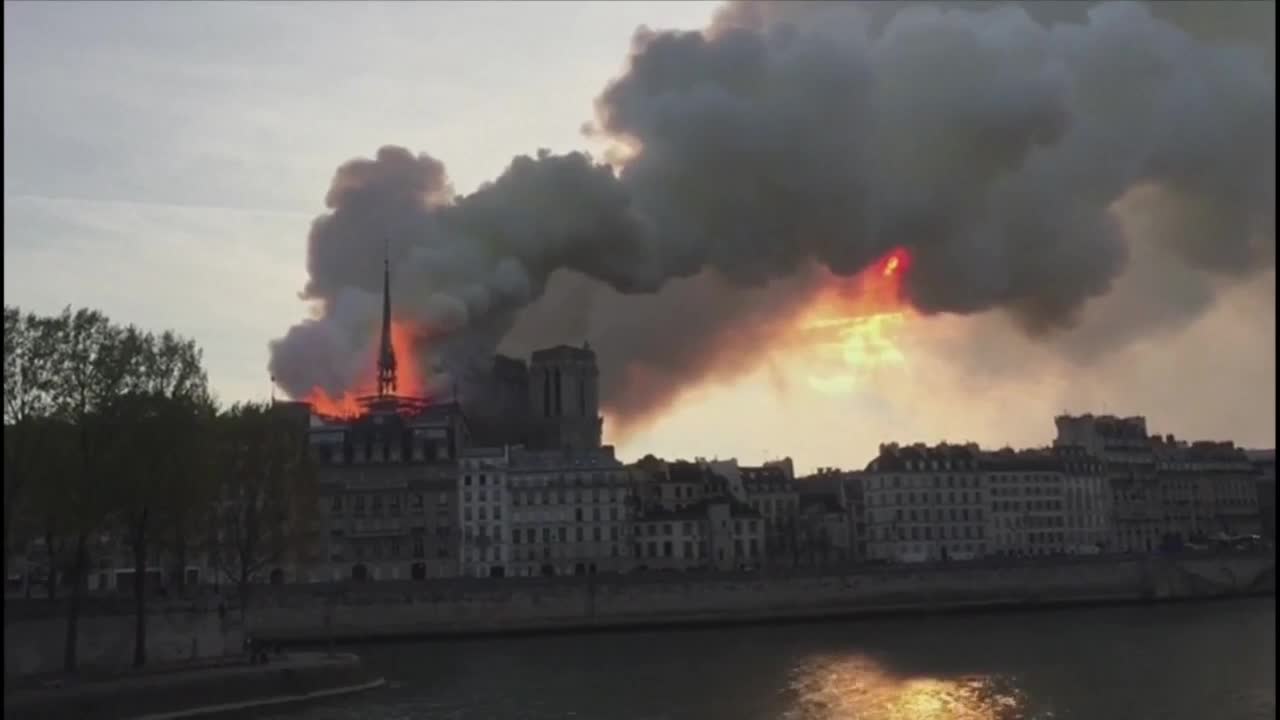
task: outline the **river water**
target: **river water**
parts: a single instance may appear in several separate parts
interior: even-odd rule
[[[1275,600],[1268,598],[1213,603],[1078,609],[1029,613],[904,617],[815,624],[741,627],[675,631],[385,644],[354,648],[391,683],[388,688],[271,716],[280,720],[545,720],[1022,720],[1270,720],[1276,717]]]

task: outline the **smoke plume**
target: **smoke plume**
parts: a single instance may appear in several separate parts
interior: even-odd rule
[[[389,245],[398,316],[417,328],[421,362],[457,382],[501,346],[512,350],[588,338],[601,356],[603,403],[618,424],[641,420],[693,385],[754,366],[767,356],[772,341],[833,276],[852,276],[894,248],[905,248],[914,260],[903,289],[908,303],[922,314],[1001,313],[1032,337],[1064,344],[1082,362],[1208,309],[1220,289],[1274,267],[1275,118],[1273,5],[1169,4],[822,3],[727,4],[703,32],[636,31],[623,73],[600,93],[587,134],[610,147],[611,165],[579,153],[517,157],[497,179],[465,197],[454,194],[441,160],[391,145],[339,168],[309,238],[307,298],[317,313],[271,344],[271,370],[285,391],[300,397],[317,386],[333,393],[355,385],[376,331],[383,242]],[[1083,324],[1088,306],[1130,269],[1139,273],[1133,308],[1092,332]],[[1126,207],[1141,213],[1142,223],[1120,217]]]

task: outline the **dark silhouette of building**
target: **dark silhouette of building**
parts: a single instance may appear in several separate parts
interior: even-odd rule
[[[389,267],[389,259],[384,256],[384,279],[383,306],[380,345],[378,365],[378,376],[377,393],[379,397],[394,396],[397,389],[397,369],[395,353],[391,335],[391,309]]]
[[[528,445],[539,448],[560,448],[578,450],[595,449],[601,446],[602,420],[599,415],[598,372],[595,353],[585,344],[581,349],[563,345],[533,352],[529,372],[529,391],[532,414]]]

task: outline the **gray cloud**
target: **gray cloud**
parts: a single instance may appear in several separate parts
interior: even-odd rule
[[[619,170],[578,154],[519,157],[491,184],[456,198],[440,161],[393,146],[339,168],[309,241],[307,297],[321,313],[272,344],[272,370],[289,393],[347,386],[369,319],[340,311],[344,291],[377,292],[383,239],[390,240],[399,310],[422,334],[423,362],[456,368],[486,356],[509,334],[508,347],[589,336],[606,364],[605,402],[622,421],[641,418],[705,378],[751,366],[824,281],[819,265],[841,276],[855,273],[894,247],[907,247],[915,258],[904,290],[921,313],[1004,313],[1028,334],[1068,346],[1083,361],[1205,311],[1221,288],[1274,266],[1274,40],[1257,29],[1267,4],[1242,4],[1228,12],[1255,18],[1223,21],[1203,10],[1129,4],[754,3],[729,5],[704,32],[637,32],[625,72],[600,93],[590,134],[621,149]],[[1089,332],[1087,309],[1128,271],[1141,279],[1129,288],[1133,307]],[[1147,218],[1142,223],[1123,218],[1119,205]]]

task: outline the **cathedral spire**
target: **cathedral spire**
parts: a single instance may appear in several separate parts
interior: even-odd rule
[[[383,306],[380,347],[378,365],[378,396],[382,397],[396,394],[397,378],[395,353],[391,335],[391,309],[389,267],[389,247],[384,244],[384,269]]]

